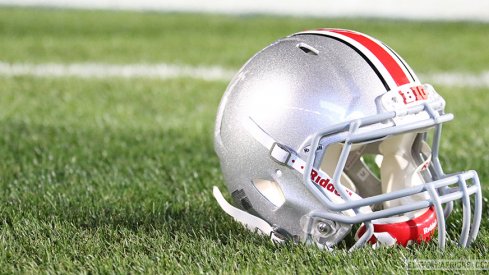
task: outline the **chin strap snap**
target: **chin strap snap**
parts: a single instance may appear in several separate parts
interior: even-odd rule
[[[226,201],[218,187],[214,186],[213,189],[213,195],[217,201],[220,207],[229,215],[242,224],[247,228],[252,231],[257,232],[261,234],[269,236],[272,242],[276,243],[280,243],[284,242],[286,238],[281,234],[276,231],[269,223],[262,219],[249,213],[235,207],[230,204]]]

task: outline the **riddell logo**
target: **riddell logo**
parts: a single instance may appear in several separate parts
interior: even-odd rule
[[[427,227],[423,228],[423,233],[426,234],[432,231],[433,231],[433,230],[436,226],[437,225],[437,221],[436,220],[434,221]]]
[[[321,176],[319,176],[317,171],[313,169],[311,172],[311,180],[315,182],[317,184],[330,192],[331,192],[338,196],[341,196],[337,190],[336,190],[335,186],[331,183],[331,179],[327,178],[321,178]],[[352,192],[348,190],[346,190],[347,194],[351,196],[352,194]]]

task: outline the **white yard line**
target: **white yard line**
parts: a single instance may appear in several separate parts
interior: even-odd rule
[[[238,70],[227,69],[219,66],[193,66],[169,64],[164,63],[156,64],[114,64],[92,63],[76,63],[70,64],[48,63],[41,64],[21,63],[12,63],[0,62],[0,76],[25,76],[48,77],[69,77],[92,78],[109,78],[113,77],[128,78],[149,78],[166,79],[182,77],[186,77],[198,79],[210,80],[229,81]],[[481,73],[443,72],[420,75],[421,80],[432,84],[452,86],[477,87],[484,87],[489,88],[489,70]]]
[[[432,83],[437,84],[449,86],[454,86],[477,87],[482,87],[489,88],[489,71],[487,70],[480,73],[469,74],[471,73],[451,72],[441,72],[432,74],[422,75],[420,77]]]
[[[229,80],[235,72],[218,66],[190,66],[160,63],[162,64],[113,64],[91,63],[75,63],[69,64],[47,63],[41,64],[19,63],[12,63],[0,62],[0,75],[9,76],[22,76],[55,77],[70,77],[93,78],[107,78],[114,77],[131,78],[140,77],[164,79],[182,77],[188,77],[207,80]]]

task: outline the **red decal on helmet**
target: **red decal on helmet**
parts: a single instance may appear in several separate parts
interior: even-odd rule
[[[312,169],[311,172],[310,177],[311,175],[311,180],[317,184],[318,185],[330,192],[333,193],[337,196],[341,197],[340,193],[337,191],[334,185],[331,180],[332,179],[326,178],[322,178],[316,170]],[[353,193],[349,190],[345,188],[346,193],[351,197]]]
[[[361,44],[374,54],[384,66],[389,73],[391,75],[397,86],[401,86],[410,82],[406,74],[401,67],[398,61],[396,61],[392,55],[377,42],[368,37],[356,32],[353,32],[344,30],[328,29],[328,31],[344,35],[356,41]]]
[[[429,241],[433,235],[437,225],[436,214],[432,205],[427,211],[420,216],[410,220],[402,222],[381,224],[374,224],[374,233],[387,232],[395,239],[397,244],[405,246],[413,242],[421,243]],[[357,237],[361,237],[365,233],[366,229],[363,224],[357,231]],[[368,242],[374,244],[378,241],[373,235]]]
[[[410,87],[410,89],[402,90],[399,91],[399,93],[403,99],[404,104],[407,104],[412,103],[416,101],[419,101],[428,99],[428,93],[421,84],[420,86]]]

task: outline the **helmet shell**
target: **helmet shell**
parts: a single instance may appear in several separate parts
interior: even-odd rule
[[[272,160],[267,150],[247,132],[243,124],[244,119],[251,118],[266,132],[280,143],[285,144],[301,155],[309,137],[323,129],[338,123],[379,113],[376,99],[387,91],[385,86],[378,74],[366,58],[360,52],[349,45],[334,38],[316,33],[301,33],[278,40],[253,56],[239,71],[230,83],[220,103],[215,128],[215,148],[221,162],[221,166],[227,186],[238,207],[264,219],[273,225],[278,225],[289,234],[301,238],[304,234],[300,219],[314,210],[328,211],[304,186],[302,175]],[[286,201],[279,206],[275,205],[258,191],[253,182],[256,180],[268,180],[276,182],[280,186]],[[350,225],[335,224],[335,230],[346,233]],[[335,243],[344,236],[332,236],[327,243]]]

